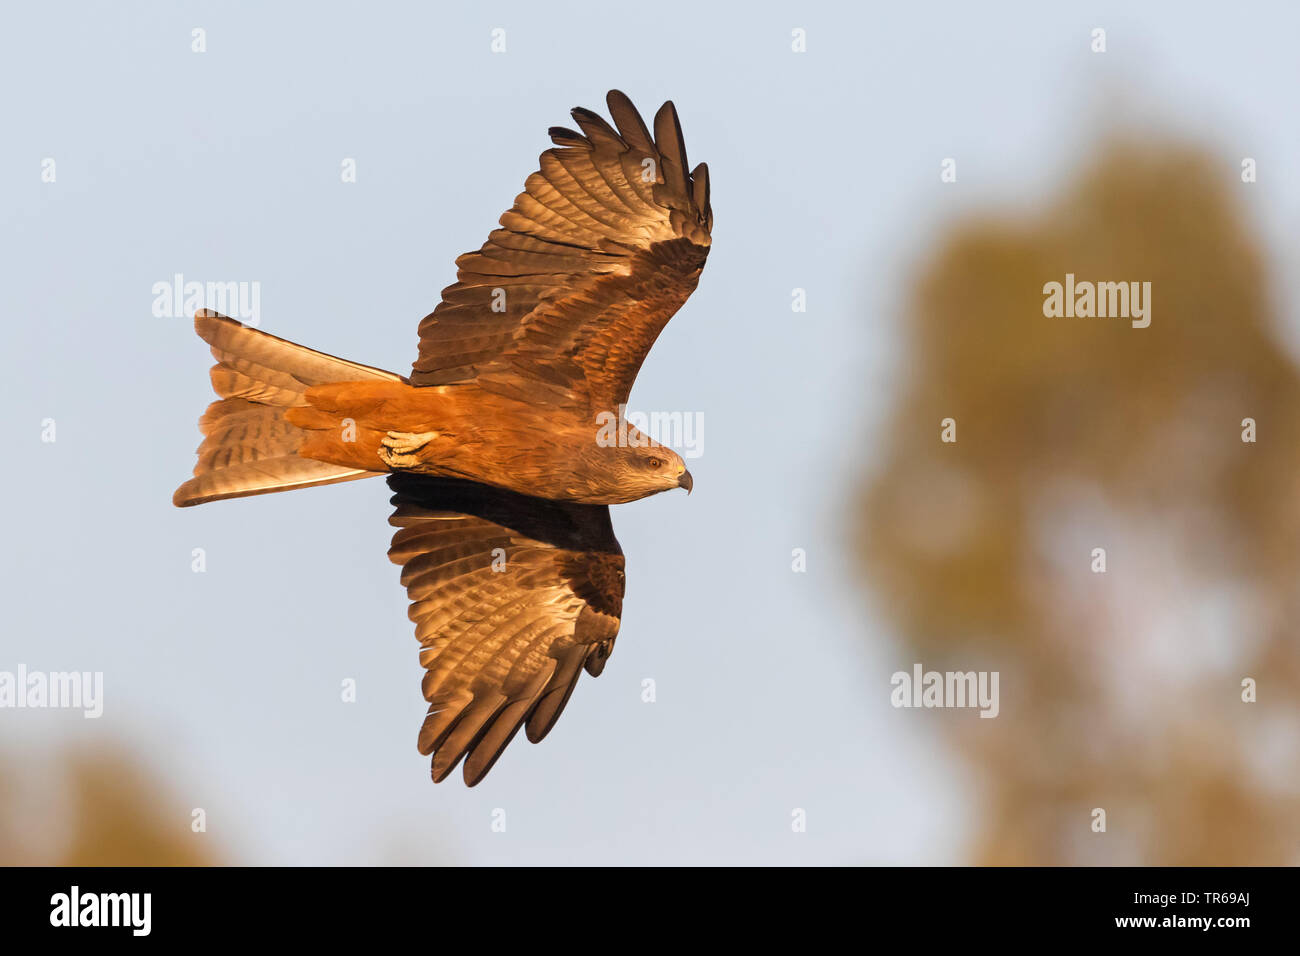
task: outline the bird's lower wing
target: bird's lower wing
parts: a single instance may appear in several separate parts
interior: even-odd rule
[[[623,557],[613,533],[607,507],[546,501],[459,480],[400,474],[389,477],[396,509],[389,522],[397,527],[388,556],[401,567],[426,673],[422,688],[430,706],[419,736],[419,751],[432,755],[432,779],[442,781],[464,757],[464,779],[471,787],[484,777],[521,726],[534,743],[550,732],[583,670],[598,676],[617,636],[624,584]]]

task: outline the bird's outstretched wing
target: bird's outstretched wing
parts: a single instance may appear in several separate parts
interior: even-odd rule
[[[388,556],[401,567],[426,673],[422,688],[430,706],[419,735],[419,750],[432,756],[432,779],[442,781],[464,757],[464,780],[471,787],[485,776],[521,726],[533,742],[541,741],[559,717],[583,669],[598,676],[613,647],[618,630],[624,586],[624,558],[612,530],[608,507],[545,501],[462,480],[398,474],[388,478],[396,509],[389,522],[397,527]]]
[[[549,131],[555,146],[540,155],[540,166],[480,250],[457,258],[458,282],[443,291],[441,304],[420,323],[420,352],[409,381],[418,386],[475,379],[484,387],[539,403],[578,403],[600,411],[625,402],[641,364],[661,330],[695,288],[709,250],[712,222],[707,165],[689,169],[676,109],[667,101],[655,116],[653,137],[626,95],[612,90],[606,98],[615,126],[581,107],[571,112],[581,132],[555,127]]]

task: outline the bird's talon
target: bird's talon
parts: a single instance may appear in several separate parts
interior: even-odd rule
[[[390,467],[396,469],[409,469],[420,463],[417,453],[439,435],[436,431],[417,433],[389,431],[381,441],[380,457]]]

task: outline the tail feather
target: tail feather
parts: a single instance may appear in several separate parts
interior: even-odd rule
[[[200,420],[200,429],[206,437],[198,452],[198,468],[205,472],[251,462],[290,456],[297,452],[301,439],[297,429],[283,418],[283,409],[259,404],[240,398],[232,398],[212,405],[220,414],[206,413]]]
[[[219,400],[211,404],[199,422],[203,436],[193,477],[178,488],[172,502],[180,508],[211,501],[358,479],[377,473],[306,458],[299,455],[306,433],[284,417],[287,409],[306,406],[305,390],[314,385],[346,381],[401,381],[400,376],[315,351],[243,325],[206,309],[195,315],[196,333],[210,345],[218,364],[211,369],[211,381]]]

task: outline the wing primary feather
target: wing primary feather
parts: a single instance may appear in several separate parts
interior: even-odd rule
[[[464,766],[464,777],[466,785],[473,787],[485,777],[523,725],[533,704],[533,699],[529,697],[515,701],[500,711],[486,729],[467,756]]]
[[[435,752],[431,764],[431,771],[434,782],[440,782],[447,777],[475,743],[505,705],[507,700],[503,694],[490,692],[475,698],[453,730]]]
[[[628,146],[615,128],[610,126],[606,120],[598,114],[590,110],[581,107],[577,107],[571,110],[571,114],[594,147],[607,145],[624,150]]]
[[[666,183],[675,194],[685,196],[690,194],[687,182],[687,172],[689,168],[679,119],[672,101],[666,101],[655,116],[655,139],[661,158]]]
[[[538,702],[535,710],[530,714],[526,723],[526,735],[532,743],[539,743],[551,730],[561,714],[575,687],[586,656],[587,648],[579,645],[570,647],[565,651],[559,667]]]
[[[589,147],[590,143],[584,136],[576,131],[565,127],[554,126],[549,128],[548,135],[556,145],[563,147]]]
[[[607,105],[622,138],[628,145],[642,153],[653,155],[657,153],[654,142],[649,131],[639,113],[628,97],[619,90],[611,90],[607,95]]]
[[[711,216],[709,171],[707,164],[702,162],[695,167],[691,174],[692,188],[692,200],[706,223],[711,224]]]
[[[459,720],[463,717],[467,705],[471,703],[472,696],[467,693],[436,700],[430,704],[429,710],[421,727],[418,740],[419,752],[427,755],[433,753],[440,746]]]

